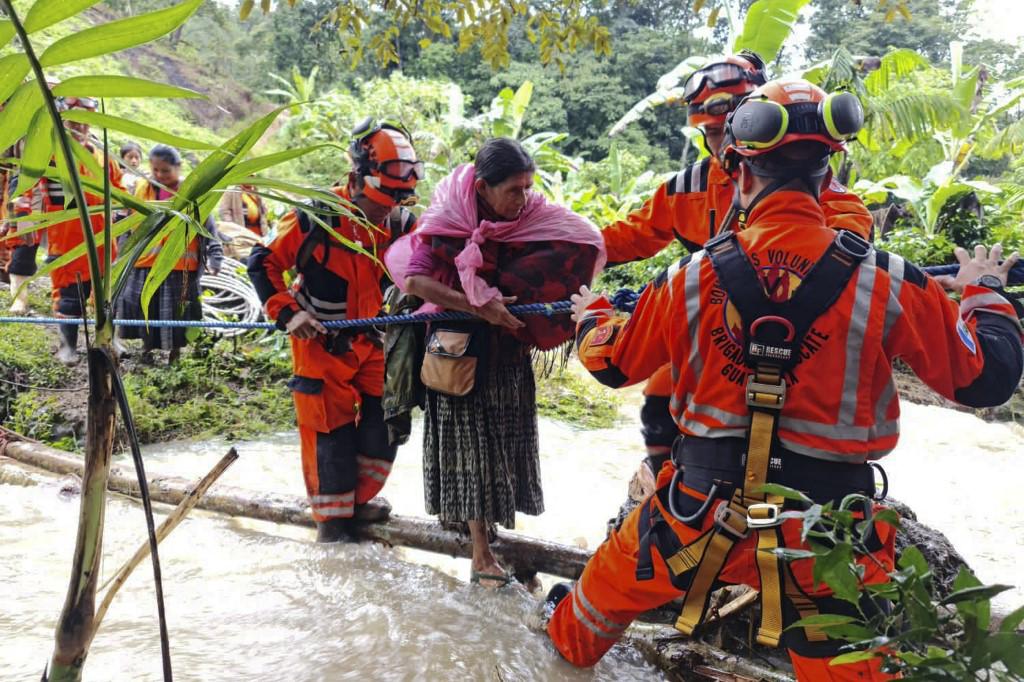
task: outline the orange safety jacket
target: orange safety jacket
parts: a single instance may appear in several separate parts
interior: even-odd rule
[[[966,286],[959,308],[933,279],[895,254],[874,250],[860,265],[835,303],[815,321],[801,344],[801,361],[787,378],[787,397],[777,426],[780,445],[802,455],[855,463],[884,456],[895,447],[899,432],[899,404],[891,362],[901,357],[928,386],[945,397],[972,406],[999,404],[1013,393],[1022,372],[1020,324],[1011,303],[987,287]],[[616,315],[606,298],[591,304],[576,330],[580,360],[594,376],[607,385],[620,386],[643,380],[665,363],[670,363],[674,387],[669,407],[683,434],[711,438],[745,436],[751,423],[744,389],[750,370],[744,361],[741,319],[722,288],[704,251],[699,251],[669,268],[646,289],[631,318]],[[788,300],[836,234],[826,227],[822,207],[807,194],[782,190],[764,199],[752,212],[748,227],[738,234],[739,243],[761,277],[767,294],[777,301]]]
[[[292,316],[304,308],[321,320],[372,317],[379,311],[383,301],[381,282],[386,273],[381,263],[349,249],[332,236],[319,239],[309,255],[310,259],[346,282],[346,291],[335,291],[330,300],[322,293],[318,282],[298,280],[295,287],[289,288],[285,283],[284,272],[295,268],[303,245],[311,235],[321,236],[322,227],[303,219],[299,211],[292,211],[281,220],[276,236],[269,244],[254,247],[249,269],[250,275],[264,305],[265,313],[283,328]],[[342,236],[360,244],[367,251],[382,259],[385,248],[398,236],[414,229],[415,215],[403,208],[392,213],[379,228],[369,230],[342,215],[332,219],[332,227]],[[351,202],[346,187],[332,189],[344,202]]]
[[[41,178],[30,192],[29,203],[16,206],[25,212],[32,213],[63,211],[66,207],[64,191],[60,181]],[[80,218],[52,224],[46,228],[48,257],[52,260],[67,253],[84,242]],[[80,275],[82,282],[91,281],[87,256],[83,254],[66,265],[53,269],[49,275],[53,289],[61,289],[74,285]],[[107,169],[112,188],[122,189],[120,167],[111,159]],[[103,232],[104,218],[103,213],[96,213],[90,217],[93,233],[98,234]],[[103,203],[103,196],[86,192],[86,205],[95,206]],[[89,145],[85,145],[99,163],[103,164],[103,152]],[[89,175],[84,165],[79,165],[79,174]],[[110,245],[112,256],[116,257],[116,243]],[[104,263],[103,247],[100,247],[100,265]]]
[[[265,211],[263,204],[260,197],[251,195],[242,191],[241,196],[244,208],[245,222],[245,227],[254,233],[258,236],[262,236],[263,232],[264,217]]]
[[[199,270],[201,257],[200,248],[200,239],[198,235],[190,241],[183,254],[174,265],[173,270],[194,272]],[[147,202],[167,199],[172,195],[165,191],[161,192],[158,187],[145,178],[140,178],[136,185],[135,196]],[[139,257],[135,263],[135,268],[152,268],[166,242],[166,238]]]
[[[602,230],[608,255],[608,264],[612,265],[651,258],[677,238],[691,253],[699,250],[704,243],[719,232],[732,204],[734,185],[716,158],[709,157],[691,165],[667,180],[643,206],[633,212],[624,220],[610,224]],[[852,231],[869,240],[872,234],[873,217],[857,196],[832,179],[819,198],[828,226]],[[739,222],[732,220],[729,228],[736,230]]]

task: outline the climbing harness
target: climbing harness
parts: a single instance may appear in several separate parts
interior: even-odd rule
[[[654,578],[649,543],[656,542],[677,587],[685,590],[684,604],[674,627],[689,636],[703,620],[711,594],[734,546],[754,533],[757,541],[756,564],[761,583],[762,613],[756,641],[767,646],[778,646],[783,630],[783,594],[802,617],[817,612],[814,603],[802,593],[774,550],[784,545],[781,530],[785,499],[762,489],[769,480],[769,471],[785,470],[782,464],[788,454],[777,449],[775,435],[778,417],[786,402],[786,376],[799,362],[799,348],[812,323],[834,304],[872,246],[852,232],[840,231],[789,301],[771,301],[765,294],[761,280],[731,231],[713,239],[704,245],[719,282],[738,311],[743,325],[744,361],[752,370],[744,389],[751,420],[743,456],[735,457],[734,470],[742,472],[740,480],[725,481],[712,478],[707,484],[707,499],[693,512],[682,510],[675,504],[681,472],[679,465],[671,484],[657,493],[665,509],[681,522],[697,529],[715,504],[713,525],[693,543],[683,547],[665,522],[659,523],[648,504],[641,519],[641,536],[636,578],[642,580]],[[814,628],[804,628],[808,641],[823,641],[824,633]]]

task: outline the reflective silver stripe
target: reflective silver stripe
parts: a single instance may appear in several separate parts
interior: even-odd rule
[[[855,440],[866,441],[875,438],[899,434],[899,420],[879,421],[870,427],[853,425],[836,425],[787,417],[782,417],[779,421],[779,427],[792,432],[818,436],[835,440]]]
[[[891,327],[902,313],[903,309],[899,302],[899,298],[904,280],[905,262],[903,258],[894,254],[889,254],[889,267],[888,272],[890,280],[890,290],[886,308],[886,312],[883,333],[883,344],[886,340]]]
[[[310,501],[312,505],[325,504],[340,502],[350,502],[354,501],[354,491],[335,495],[318,495],[310,497]]]
[[[387,474],[371,469],[364,469],[359,472],[359,474],[368,477],[377,481],[381,483],[385,483],[387,479]]]
[[[304,290],[300,289],[298,293],[302,294],[314,306],[327,310],[347,310],[347,302],[337,302],[325,301],[313,296]]]
[[[850,463],[862,463],[867,460],[879,459],[892,451],[892,449],[870,450],[863,453],[849,453],[833,452],[813,447],[809,447],[790,440],[780,435],[779,442],[785,448],[799,454],[821,460]]]
[[[674,193],[682,193],[686,192],[686,171],[680,171],[675,177],[674,189]]]
[[[889,405],[897,392],[897,388],[891,375],[886,385],[876,401],[875,412],[875,423],[880,425],[885,419]]]
[[[751,418],[749,414],[740,415],[723,410],[719,408],[704,404],[691,403],[687,406],[687,410],[695,414],[711,417],[726,426],[739,427],[747,428],[750,424]]]
[[[673,363],[670,367],[670,374],[673,385],[677,384],[681,373],[681,371],[679,367]]]
[[[374,467],[385,472],[390,472],[392,468],[392,462],[385,460],[367,457],[362,455],[357,455],[357,464],[361,467]]]
[[[668,267],[667,272],[667,283],[670,283],[678,273],[681,267],[681,260],[676,260]]]
[[[697,331],[699,324],[700,300],[700,289],[699,285],[701,264],[706,252],[702,250],[694,254],[685,271],[686,316],[690,339],[690,352],[687,361],[688,366],[696,376],[700,376],[703,369],[703,359],[700,353]]]
[[[960,312],[962,317],[967,318],[969,313],[983,307],[991,306],[1007,308],[1012,306],[1005,298],[993,292],[981,294],[975,294],[961,300],[960,307]],[[996,314],[1002,314],[1006,311],[988,310],[985,312],[992,312]]]
[[[313,305],[301,290],[294,293],[294,297],[296,301],[303,309],[317,317],[320,320],[342,320],[347,319],[347,315],[344,311],[337,313],[329,313]]]
[[[621,624],[611,620],[594,607],[586,598],[578,582],[573,590],[575,596],[579,603],[593,619],[597,623],[608,629],[620,632],[628,627],[628,624]]]
[[[876,277],[875,254],[873,250],[864,260],[858,269],[854,303],[850,318],[850,327],[847,335],[844,376],[839,413],[837,423],[841,425],[853,425],[856,413],[860,372],[860,358],[871,308],[872,296]]]
[[[323,517],[341,517],[346,518],[354,515],[354,508],[351,504],[345,507],[336,507],[322,508],[314,507],[315,513]]]
[[[701,437],[711,436],[713,433],[713,437],[746,437],[748,428],[732,428],[710,427],[699,421],[687,419],[681,414],[676,420],[677,424],[693,435]]]

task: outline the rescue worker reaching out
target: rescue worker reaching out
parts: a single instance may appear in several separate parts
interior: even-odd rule
[[[813,580],[811,559],[783,564],[771,549],[800,547],[801,520],[778,518],[789,503],[762,491],[765,481],[801,490],[817,503],[839,502],[850,492],[875,497],[871,462],[893,450],[898,438],[899,402],[892,376],[892,360],[900,356],[925,383],[947,398],[975,407],[999,404],[1012,396],[1024,370],[1019,312],[1000,293],[1017,253],[1000,263],[1001,247],[978,248],[973,259],[958,251],[962,266],[953,286],[963,292],[959,306],[948,298],[940,284],[898,256],[874,249],[854,232],[830,230],[817,195],[826,179],[829,159],[860,127],[864,114],[852,93],[826,94],[806,81],[773,81],[752,92],[729,117],[725,167],[736,178],[740,208],[748,213],[747,229],[722,235],[666,271],[647,288],[630,318],[615,316],[608,301],[583,290],[574,300],[579,358],[596,378],[613,388],[637,382],[667,362],[674,378],[671,411],[684,436],[673,450],[673,465],[661,470],[656,493],[639,506],[593,555],[576,586],[558,585],[548,597],[556,606],[547,629],[560,653],[579,667],[595,664],[639,613],[683,596],[685,602],[676,627],[689,635],[702,619],[711,590],[717,582],[748,584],[762,592],[762,618],[757,641],[788,648],[798,680],[885,679],[878,659],[829,668],[838,646],[814,628],[785,630],[786,625],[814,613],[842,613],[850,607]],[[894,529],[878,522],[869,541],[873,557],[857,557],[865,584],[885,582],[894,562]],[[880,608],[866,598],[860,608]]]
[[[610,266],[653,257],[674,240],[678,240],[692,253],[717,234],[741,228],[733,183],[722,167],[720,158],[725,138],[726,118],[741,99],[765,82],[764,63],[756,53],[745,51],[735,55],[725,56],[696,71],[685,80],[683,99],[687,107],[687,124],[701,130],[710,156],[691,165],[662,184],[650,199],[624,219],[602,229]],[[667,459],[678,430],[668,413],[671,386],[670,367],[664,366],[655,371],[644,391],[645,401],[640,415],[647,455],[631,487],[631,498],[638,492],[649,494],[658,471]],[[828,226],[852,231],[867,239],[871,238],[872,216],[858,197],[830,178],[818,196]]]
[[[379,342],[369,334],[326,330],[323,321],[373,317],[379,312],[383,299],[381,285],[385,269],[370,257],[352,250],[316,223],[314,211],[297,210],[285,215],[272,242],[254,247],[247,270],[269,316],[291,335],[294,375],[290,382],[301,440],[303,474],[320,542],[351,540],[353,519],[369,519],[370,509],[364,505],[383,488],[396,454],[396,446],[389,445],[381,403],[384,380],[384,358]],[[343,204],[352,204],[364,220],[340,216],[319,215],[339,234],[382,259],[384,249],[396,238],[414,229],[415,216],[402,206],[415,204],[415,186],[423,174],[423,165],[416,158],[409,133],[399,126],[384,123],[376,126],[369,118],[356,129],[349,150],[353,166],[344,187],[333,189]],[[293,269],[297,277],[291,289],[285,283],[284,272]]]

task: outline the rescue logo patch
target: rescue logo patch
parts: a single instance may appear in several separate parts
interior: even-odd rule
[[[957,323],[956,328],[959,337],[964,346],[970,351],[972,355],[976,355],[976,343],[969,330],[964,320],[960,318]]]
[[[598,328],[592,340],[589,345],[592,346],[599,346],[608,344],[612,340],[614,328],[611,326],[604,326]]]
[[[724,288],[718,285],[711,292],[710,303],[721,307],[721,322],[710,330],[711,346],[719,352],[727,362],[721,370],[721,375],[727,380],[739,386],[744,386],[750,371],[745,362],[743,323],[738,311],[730,300]],[[758,274],[765,292],[770,300],[779,303],[790,300],[813,265],[813,261],[796,254],[780,250],[771,249],[763,254],[751,254],[750,259]],[[830,339],[831,333],[812,326],[808,331],[798,350],[800,362],[809,359],[818,353]],[[748,348],[751,356],[767,359],[788,360],[791,350],[753,342]],[[788,379],[793,386],[798,382],[794,375]]]

